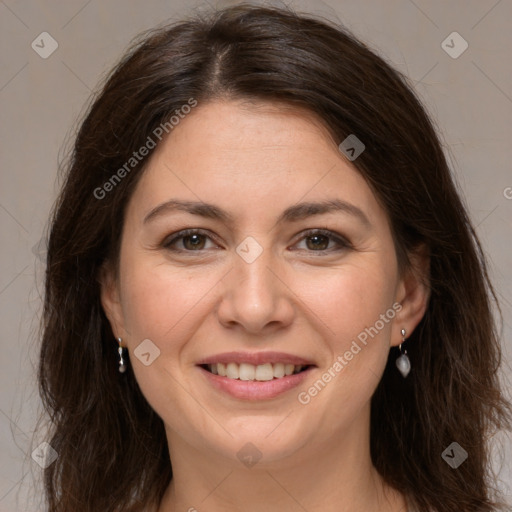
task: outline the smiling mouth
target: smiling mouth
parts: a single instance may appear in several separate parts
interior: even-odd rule
[[[204,364],[199,366],[215,375],[235,380],[250,381],[258,381],[263,382],[278,379],[303,372],[313,365],[299,365],[280,363],[267,363],[259,365],[255,365],[247,363],[237,363],[232,362],[228,363]]]

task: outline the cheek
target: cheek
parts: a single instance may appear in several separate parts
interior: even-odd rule
[[[212,272],[196,272],[193,277],[185,268],[177,269],[165,264],[153,265],[141,260],[132,262],[126,261],[126,271],[123,283],[123,313],[128,334],[127,342],[130,353],[130,360],[138,385],[151,407],[172,426],[187,433],[191,428],[186,415],[172,415],[170,411],[188,411],[188,414],[198,414],[195,401],[191,400],[190,393],[183,393],[183,386],[187,387],[180,363],[183,359],[183,354],[188,348],[188,341],[193,339],[196,331],[200,326],[208,304],[205,296],[218,280],[212,277]],[[147,338],[158,348],[158,357],[147,366],[137,358],[137,348]]]
[[[325,330],[330,356],[327,366],[310,388],[302,389],[301,403],[307,402],[307,409],[311,414],[329,417],[324,420],[334,428],[348,417],[355,417],[369,401],[380,379],[385,367],[389,351],[389,339],[392,323],[397,311],[394,307],[395,276],[388,266],[376,264],[361,266],[346,266],[329,279],[325,279],[310,298],[309,304],[316,311],[321,312],[322,321],[329,328]]]
[[[321,319],[330,335],[335,339],[339,349],[343,349],[347,342],[355,338],[368,327],[372,326],[380,319],[380,315],[386,313],[392,306],[394,298],[395,284],[393,272],[388,270],[385,266],[377,263],[370,265],[347,265],[327,275],[320,281],[311,282],[304,290],[303,296],[304,300]],[[378,327],[383,331],[387,331],[389,323],[383,329],[380,321]]]
[[[348,265],[316,287],[314,293],[310,292],[308,304],[321,318],[324,329],[326,345],[330,358],[323,374],[319,376],[321,381],[315,388],[310,390],[314,410],[320,414],[333,403],[345,404],[339,414],[344,417],[350,410],[352,415],[368,402],[381,376],[387,361],[391,328],[397,310],[393,308],[395,285],[394,276],[387,266],[375,264],[362,267]]]
[[[178,269],[163,265],[150,266],[142,261],[132,267],[128,277],[124,280],[123,303],[123,312],[128,331],[133,340],[148,338],[152,339],[158,344],[173,338],[178,340],[185,325],[190,324],[201,309],[201,302],[215,283],[211,273],[205,272],[191,274],[185,269]]]

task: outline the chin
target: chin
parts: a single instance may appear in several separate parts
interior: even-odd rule
[[[304,422],[297,426],[285,419],[286,415],[279,418],[265,416],[251,417],[244,416],[242,421],[233,421],[224,423],[224,427],[232,436],[223,431],[220,438],[213,438],[209,437],[203,440],[211,450],[228,459],[232,459],[245,465],[249,468],[257,464],[260,469],[275,466],[275,462],[284,462],[291,456],[298,452],[314,438],[314,432],[308,433],[304,431]]]

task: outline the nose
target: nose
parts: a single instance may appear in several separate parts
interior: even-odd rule
[[[222,290],[220,302],[217,311],[219,322],[226,328],[237,328],[247,333],[265,335],[284,328],[292,323],[295,312],[294,302],[293,283],[287,282],[283,263],[279,262],[279,258],[270,248],[264,248],[261,254],[252,262],[246,261],[235,252],[234,257],[234,268],[222,279]]]

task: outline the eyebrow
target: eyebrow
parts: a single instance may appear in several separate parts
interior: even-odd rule
[[[372,226],[368,218],[361,209],[354,205],[345,201],[338,199],[330,199],[325,201],[315,202],[304,202],[293,205],[284,210],[275,224],[286,222],[296,222],[312,216],[335,212],[342,212],[350,215],[358,219],[367,227]],[[199,201],[188,201],[172,199],[153,208],[144,218],[143,223],[145,224],[156,218],[169,213],[177,211],[181,211],[206,218],[218,220],[226,224],[233,224],[234,218],[230,213],[212,204]]]

